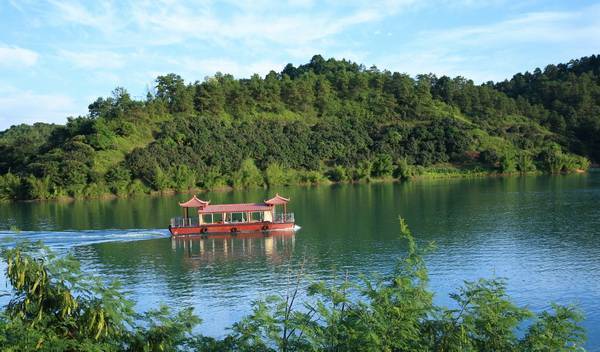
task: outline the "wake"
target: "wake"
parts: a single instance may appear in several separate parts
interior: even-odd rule
[[[72,247],[79,246],[110,242],[126,242],[146,240],[169,237],[169,232],[165,229],[107,229],[105,230],[88,230],[78,231],[74,230],[64,231],[0,231],[0,246],[13,246],[16,242],[21,240],[34,241],[41,241],[46,245],[55,249],[67,249]]]

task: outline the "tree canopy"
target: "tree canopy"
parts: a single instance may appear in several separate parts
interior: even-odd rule
[[[532,172],[568,172],[587,169],[590,160],[600,161],[600,59],[596,55],[520,74],[505,82],[477,84],[466,78],[429,75],[410,76],[342,60],[328,59],[315,55],[309,63],[296,67],[290,63],[280,72],[272,71],[263,77],[256,75],[241,80],[222,72],[190,84],[175,74],[160,75],[145,100],[134,100],[124,88],[116,88],[110,97],[100,98],[90,104],[88,115],[69,119],[65,125],[34,124],[14,126],[0,133],[0,199],[41,199],[65,196],[94,197],[109,193],[121,195],[170,189],[262,186],[271,182],[266,171],[272,164],[285,171],[285,184],[331,181],[357,181],[380,177],[412,177],[430,168],[451,166],[462,172],[497,173]],[[252,168],[250,162],[261,175],[246,179],[239,177]]]

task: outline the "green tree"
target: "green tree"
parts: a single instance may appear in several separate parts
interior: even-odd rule
[[[272,163],[266,168],[265,173],[267,184],[270,186],[286,185],[291,183],[295,180],[291,180],[290,174],[288,170],[284,168],[278,163]]]
[[[118,167],[113,168],[105,175],[105,179],[111,191],[115,194],[120,195],[124,195],[128,194],[127,188],[131,180],[131,174],[129,170],[121,166],[116,166]]]
[[[178,165],[171,168],[170,173],[175,187],[180,191],[188,190],[194,188],[196,185],[196,176],[193,170],[192,170],[186,165]]]
[[[237,188],[264,186],[264,180],[261,172],[255,164],[253,159],[248,159],[243,160],[238,171],[234,174],[233,179],[233,186]]]
[[[385,154],[379,154],[373,162],[372,173],[373,177],[387,177],[392,175],[394,168],[393,161],[391,155]]]
[[[172,73],[166,75],[157,77],[156,82],[156,91],[157,89],[156,97],[166,103],[170,112],[174,113],[183,112],[188,112],[193,111],[193,95],[190,88],[186,86],[184,80],[178,75]]]

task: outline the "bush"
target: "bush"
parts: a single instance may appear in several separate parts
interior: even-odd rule
[[[139,315],[133,311],[133,302],[122,295],[116,282],[105,285],[101,279],[92,277],[80,271],[79,264],[71,257],[57,256],[47,248],[37,244],[21,243],[13,249],[3,249],[2,256],[7,265],[6,275],[11,285],[13,293],[11,300],[1,313],[0,324],[0,349],[5,351],[153,351],[174,350],[185,347],[186,343],[191,340],[191,329],[201,321],[192,314],[191,309],[184,309],[177,314],[173,314],[165,307]]]
[[[294,170],[288,169],[283,168],[279,163],[272,163],[265,169],[265,177],[268,185],[271,186],[285,185],[289,185],[293,184],[297,182],[297,176]]]
[[[21,183],[21,179],[17,176],[9,172],[4,175],[0,175],[0,200],[11,200],[18,199],[20,191]]]
[[[359,181],[364,180],[369,181],[372,173],[372,162],[365,160],[364,161],[360,161],[356,167],[350,169],[350,177],[352,180]]]
[[[372,175],[375,177],[387,177],[392,175],[394,168],[392,158],[389,154],[382,154],[377,156],[373,162],[372,169]]]
[[[168,174],[163,171],[159,166],[155,166],[153,170],[152,169],[151,182],[152,186],[155,190],[160,191],[166,190],[170,189],[173,185],[171,180]]]
[[[226,177],[221,174],[217,169],[213,168],[208,170],[203,176],[203,178],[200,183],[205,189],[212,190],[221,189],[227,187],[228,183]]]
[[[515,154],[511,151],[505,151],[503,155],[501,156],[500,161],[500,171],[503,173],[512,173],[517,171],[517,167],[518,163]]]
[[[298,179],[301,184],[320,184],[328,181],[327,179],[321,172],[312,170],[314,171],[299,171],[298,174]]]
[[[111,193],[111,190],[105,183],[101,182],[99,183],[91,183],[86,186],[83,192],[84,197],[89,198],[98,198],[107,195]],[[126,193],[115,193],[121,195],[126,195]]]
[[[127,187],[131,180],[131,174],[129,170],[121,166],[117,166],[108,171],[105,177],[106,181],[110,189],[114,194],[118,195],[123,196],[128,194]]]
[[[348,177],[346,169],[342,166],[341,165],[337,165],[327,172],[327,176],[331,181],[336,182],[342,182],[348,180]]]
[[[536,170],[536,169],[535,165],[531,156],[528,152],[524,151],[521,151],[518,156],[517,159],[517,170],[522,173],[532,172]]]
[[[261,188],[264,184],[264,180],[262,174],[252,159],[246,159],[242,161],[242,162],[238,171],[234,173],[232,180],[232,184],[234,188],[256,187],[260,186]]]
[[[183,191],[191,189],[196,186],[196,176],[193,170],[192,170],[186,165],[178,165],[171,168],[169,173],[170,173],[173,186],[179,191]]]
[[[393,176],[396,178],[403,180],[407,180],[414,176],[415,175],[415,171],[412,165],[410,165],[406,159],[407,158],[402,158],[397,161]]]
[[[143,194],[148,193],[148,189],[141,180],[137,179],[134,179],[129,185],[127,191],[129,195],[139,195]]]
[[[26,199],[38,199],[43,200],[51,198],[50,186],[50,178],[47,176],[43,178],[37,178],[31,175],[22,180],[22,197]]]

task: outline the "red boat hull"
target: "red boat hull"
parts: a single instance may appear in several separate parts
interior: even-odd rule
[[[262,232],[277,231],[293,231],[295,224],[292,222],[283,223],[261,222],[254,222],[252,223],[237,223],[215,224],[206,224],[198,226],[186,227],[169,227],[169,230],[172,236],[200,235],[208,234],[223,233],[235,234],[240,233],[255,232],[264,231]]]

